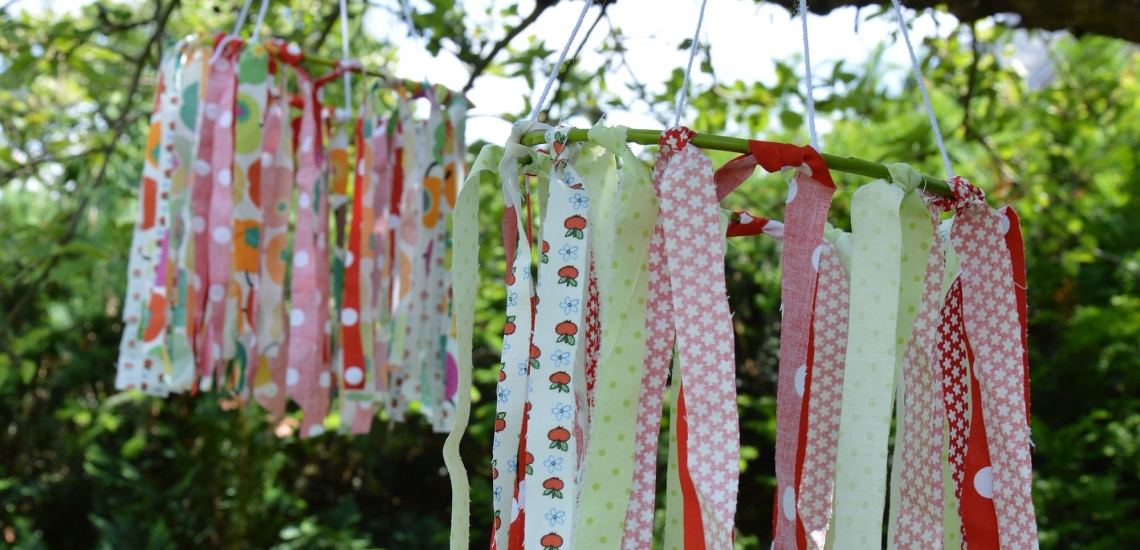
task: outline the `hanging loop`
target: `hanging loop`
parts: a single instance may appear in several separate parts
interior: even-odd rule
[[[906,45],[918,85],[922,94],[933,130],[941,155],[947,175],[953,178],[954,174],[936,116],[934,112],[928,91],[924,81],[918,61],[911,42],[899,0],[892,0],[898,23]]]
[[[671,129],[680,125],[680,120],[683,112],[687,97],[687,92],[690,81],[692,67],[698,43],[698,39],[703,22],[707,0],[702,0],[701,6],[695,32],[690,47],[688,62],[684,76],[682,87],[679,92],[675,117]]]
[[[807,21],[808,12],[806,0],[799,0],[799,9],[803,35],[804,51],[805,78],[806,82],[806,102],[807,106],[810,138],[812,147],[818,152],[820,149],[815,121],[815,107],[813,89]]]
[[[584,4],[581,12],[566,44],[562,50],[539,98],[532,110],[529,120],[533,122],[537,120],[538,115],[541,111],[543,107],[549,92],[564,62],[568,52],[584,20],[586,14],[592,4],[592,0],[584,0]]]

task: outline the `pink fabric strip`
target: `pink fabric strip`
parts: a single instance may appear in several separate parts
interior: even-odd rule
[[[795,503],[795,468],[800,427],[802,395],[795,390],[796,376],[806,376],[810,329],[817,278],[803,275],[812,272],[812,257],[821,240],[828,210],[835,188],[826,186],[800,169],[790,184],[784,227],[784,239],[781,257],[781,297],[782,311],[777,410],[776,472],[777,490],[781,503],[789,498]],[[796,549],[796,532],[800,528],[794,518],[780,513],[775,534],[775,549]]]
[[[811,374],[807,429],[801,480],[797,507],[810,547],[819,550],[824,548],[831,512],[844,372],[845,355],[847,344],[849,284],[834,246],[825,241],[818,249],[818,280],[814,321],[814,361]]]
[[[317,249],[318,230],[315,226],[318,206],[315,197],[318,176],[316,107],[311,78],[301,68],[295,68],[303,104],[303,110],[298,137],[298,165],[296,175],[298,193],[293,256],[293,272],[291,284],[290,326],[288,354],[287,383],[290,395],[303,411],[301,438],[321,434],[323,430],[322,422],[326,411],[320,409],[322,389],[320,383],[321,328],[319,311],[325,297],[317,289]]]
[[[374,290],[371,299],[371,306],[374,310],[374,318],[381,327],[374,335],[375,386],[377,401],[383,401],[384,392],[387,388],[388,338],[387,333],[391,323],[390,306],[391,254],[390,246],[391,240],[389,223],[394,159],[387,130],[388,120],[377,124],[372,137],[373,163],[371,168],[376,186],[374,197],[374,225],[372,233],[376,267],[372,272],[372,285]]]
[[[221,88],[217,103],[207,101],[205,114],[207,121],[211,122],[214,135],[210,165],[212,169],[210,206],[207,224],[207,252],[209,257],[206,284],[208,301],[204,352],[198,361],[204,362],[207,374],[217,371],[216,387],[223,387],[228,384],[223,380],[226,318],[226,300],[231,279],[233,192],[234,131],[237,81],[235,73],[236,51],[231,51],[215,61],[209,79],[212,88],[215,84]]]
[[[1028,428],[1025,416],[1024,355],[1009,253],[1006,247],[1001,215],[986,204],[983,193],[962,177],[953,177],[949,182],[957,198],[954,205],[955,217],[951,238],[960,259],[966,329],[975,355],[974,371],[980,383],[982,410],[984,414],[992,466],[990,487],[985,487],[984,471],[975,482],[991,492],[996,512],[1002,549],[1034,549],[1039,545],[1032,496],[1032,466],[1029,454]]]
[[[693,479],[703,521],[705,543],[708,548],[731,548],[739,472],[739,425],[735,391],[734,339],[726,294],[723,269],[724,249],[711,165],[701,149],[683,146],[666,167],[657,189],[665,234],[665,245],[673,295],[674,321],[677,332],[677,348],[685,382],[686,422],[694,428],[688,430],[688,467]],[[662,134],[668,139],[679,141],[677,134],[689,130],[677,129]]]
[[[757,163],[770,172],[787,168],[798,169],[789,184],[782,252],[781,306],[782,310],[778,389],[777,393],[776,494],[779,507],[788,513],[776,513],[774,549],[789,550],[798,548],[797,534],[802,527],[796,520],[796,467],[800,433],[803,393],[796,390],[796,381],[809,378],[807,364],[813,306],[816,292],[816,278],[802,275],[812,272],[813,256],[822,238],[828,210],[835,188],[823,158],[809,146],[799,147],[771,142],[751,141],[750,146],[752,153],[732,160],[716,173],[716,186],[718,198],[722,199],[752,173]]]
[[[943,407],[940,366],[933,354],[937,345],[940,316],[941,288],[945,265],[937,216],[932,216],[931,221],[934,238],[925,273],[923,299],[903,361],[905,404],[905,436],[900,444],[896,444],[896,460],[900,460],[901,500],[894,543],[897,548],[928,549],[942,540],[943,485],[941,463],[945,411]]]
[[[187,309],[189,338],[193,341],[196,361],[196,377],[209,379],[213,377],[213,365],[205,353],[207,348],[206,327],[207,294],[203,286],[209,278],[210,236],[207,230],[207,219],[209,215],[214,182],[212,165],[213,151],[216,133],[212,131],[213,121],[217,119],[219,105],[227,79],[234,81],[232,69],[228,73],[218,70],[215,65],[208,73],[205,98],[199,105],[204,111],[199,123],[200,130],[210,127],[211,131],[198,131],[198,154],[193,166],[191,194],[193,217],[190,224],[194,234],[193,246],[194,254],[194,275],[189,282],[194,300]]]
[[[257,376],[253,377],[254,398],[276,418],[284,414],[286,402],[286,323],[284,305],[285,261],[283,257],[288,238],[290,201],[293,189],[292,136],[287,120],[288,98],[283,93],[281,97],[272,99],[266,117],[262,147],[262,175],[259,200],[263,223],[260,243],[258,327],[257,345],[259,352],[257,371],[268,368],[270,381],[262,384]],[[288,70],[282,66],[277,77],[284,80]]]
[[[672,292],[665,252],[665,237],[663,221],[659,218],[654,228],[649,247],[649,268],[647,318],[647,348],[637,420],[635,466],[622,543],[623,550],[635,550],[651,546],[656,498],[657,451],[662,417],[664,391],[673,357],[673,346],[676,329],[670,321],[673,317]],[[660,149],[656,157],[653,179],[655,189],[660,187],[662,173],[677,150],[666,143],[666,137],[662,136]]]

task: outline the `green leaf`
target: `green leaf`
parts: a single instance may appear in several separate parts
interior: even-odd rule
[[[27,359],[21,361],[20,373],[23,384],[27,385],[31,383],[38,370],[36,363]]]
[[[790,130],[795,130],[801,127],[804,122],[804,117],[798,113],[793,111],[785,110],[780,113],[781,124],[786,128]]]

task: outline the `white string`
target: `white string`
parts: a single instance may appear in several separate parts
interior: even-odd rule
[[[803,35],[805,72],[807,88],[807,93],[806,97],[811,145],[816,151],[820,151],[815,121],[815,109],[809,45],[807,18],[808,13],[806,0],[799,0],[799,6]]]
[[[592,4],[592,0],[584,0],[584,5],[575,25],[565,46],[562,50],[558,59],[553,69],[537,102],[534,106],[531,114],[529,120],[533,122],[537,120],[538,115],[542,109],[548,94],[555,80],[571,46],[584,20],[585,15]]]
[[[946,148],[943,139],[921,71],[919,64],[912,46],[904,19],[899,0],[892,0],[900,28],[905,41],[916,77],[919,86],[928,112],[929,117],[948,177],[954,175]]]
[[[346,0],[339,0],[342,41],[342,60],[347,61],[349,58],[349,37],[348,20]],[[351,97],[352,88],[351,85],[351,76],[349,71],[345,71],[343,75],[344,83],[344,97],[346,118],[351,118],[352,114]]]
[[[679,93],[675,118],[672,127],[676,127],[680,125],[680,120],[685,106],[692,67],[698,43],[698,39],[701,27],[703,22],[707,0],[702,0],[698,21],[691,44],[688,62],[684,76],[682,87]]]
[[[247,16],[251,4],[251,0],[245,0],[238,17],[233,32],[222,38],[208,62],[211,66],[215,63],[230,42],[241,39],[239,33]]]
[[[258,39],[261,28],[263,24],[264,20],[270,0],[262,0],[261,4],[253,32],[250,39],[250,43],[256,43]]]
[[[421,46],[419,36],[417,35],[413,17],[413,13],[410,4],[410,0],[400,0],[401,5],[404,17],[408,26],[409,37],[414,47],[412,48],[419,62],[421,69],[419,73],[423,75],[421,78],[427,84],[427,75],[426,60],[430,52],[427,51],[427,46],[426,39]]]

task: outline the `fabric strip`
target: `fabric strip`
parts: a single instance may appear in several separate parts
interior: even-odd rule
[[[451,550],[467,550],[469,543],[470,503],[468,479],[459,452],[459,445],[466,429],[469,416],[473,366],[472,357],[474,310],[478,287],[479,211],[479,186],[493,184],[497,178],[496,169],[501,161],[502,150],[495,146],[486,146],[480,152],[469,175],[459,188],[453,215],[453,250],[452,269],[458,359],[457,402],[455,425],[444,446],[444,459],[452,484],[452,512],[450,546]]]
[[[661,426],[663,399],[674,351],[675,327],[669,320],[673,318],[672,291],[665,249],[665,232],[662,219],[658,217],[651,234],[648,255],[647,321],[646,325],[647,349],[641,385],[636,428],[635,464],[629,504],[626,515],[622,546],[626,550],[643,548],[651,544],[655,506],[657,459],[657,449]],[[659,187],[666,167],[681,145],[691,138],[692,134],[683,132],[675,136],[661,136],[653,174],[654,189]],[[682,527],[666,520],[666,544],[684,544],[673,535]],[[669,474],[671,478],[678,476],[675,458],[670,458]],[[671,505],[669,513],[680,517],[680,507]],[[671,439],[675,437],[676,422],[670,422]],[[671,457],[676,454],[677,445],[673,443],[670,448]],[[670,490],[669,499],[679,498],[679,494],[673,495]],[[676,415],[676,407],[671,407],[671,413]],[[670,482],[670,488],[675,489],[677,485]]]
[[[257,339],[258,353],[257,368],[253,377],[253,396],[274,418],[285,414],[286,398],[286,370],[288,321],[284,298],[287,265],[290,260],[287,253],[290,211],[294,184],[293,137],[291,125],[288,120],[289,100],[285,85],[288,68],[279,64],[279,87],[266,116],[261,154],[262,176],[259,201],[262,218],[262,231],[260,246],[257,320]]]
[[[885,502],[887,441],[889,435],[895,364],[895,331],[899,296],[900,248],[902,244],[899,209],[904,192],[881,179],[857,189],[852,200],[853,255],[852,259],[848,341],[838,442],[833,526],[835,539],[845,548],[880,549],[882,544],[883,507]]]
[[[1031,491],[1032,473],[1025,398],[1024,375],[1025,362],[1014,280],[1002,222],[1003,216],[985,203],[983,194],[962,177],[955,177],[949,182],[958,199],[954,205],[955,219],[951,237],[961,262],[965,323],[975,358],[973,371],[979,382],[981,406],[986,426],[992,469],[975,474],[974,485],[983,496],[992,495],[1003,549],[1036,548],[1038,544],[1036,523]]]
[[[736,404],[733,335],[725,288],[723,268],[724,247],[711,167],[708,158],[697,147],[684,147],[671,160],[662,177],[658,192],[665,236],[666,254],[673,287],[673,302],[679,364],[686,374],[684,395],[687,424],[701,428],[689,430],[687,437],[688,464],[702,516],[705,545],[709,548],[729,548],[732,542],[739,470],[739,428]],[[676,139],[674,131],[669,131],[666,139]],[[686,539],[690,529],[686,523]]]
[[[614,189],[617,216],[613,233],[599,233],[600,239],[611,240],[620,254],[613,254],[613,268],[609,293],[599,298],[607,304],[596,388],[595,405],[589,438],[589,459],[586,465],[578,537],[582,544],[614,545],[623,535],[634,477],[641,474],[634,467],[635,439],[629,435],[636,431],[637,416],[633,411],[639,397],[646,352],[646,321],[649,280],[648,256],[651,236],[657,217],[657,205],[650,174],[625,143],[625,127],[596,127],[590,130],[591,139],[620,157],[619,187]]]

